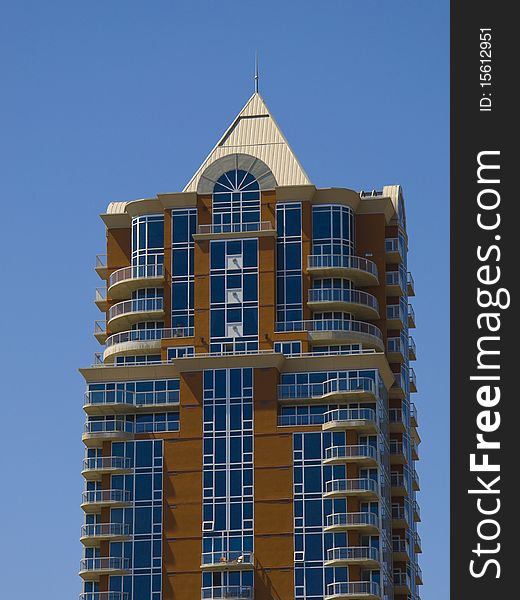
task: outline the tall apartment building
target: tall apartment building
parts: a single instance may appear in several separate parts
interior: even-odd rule
[[[403,194],[398,185],[365,194],[342,188],[315,188],[258,93],[254,94],[181,193],[162,193],[153,198],[111,203],[102,218],[106,226],[107,251],[97,258],[96,270],[107,286],[96,291],[96,302],[105,317],[95,325],[95,336],[104,348],[91,368],[80,369],[86,380],[82,510],[86,513],[80,536],[85,552],[79,569],[83,582],[82,600],[183,600],[232,598],[238,600],[417,600],[421,574],[416,557],[422,548],[415,524],[421,519],[415,497],[419,484],[414,462],[418,457],[417,415],[409,395],[417,389],[410,363],[417,351],[408,330],[414,326],[414,312],[408,302],[415,284],[407,270],[407,236]]]

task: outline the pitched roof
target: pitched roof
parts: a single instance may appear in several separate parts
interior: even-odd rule
[[[184,189],[184,192],[197,191],[200,178],[209,165],[222,157],[234,154],[244,154],[253,156],[264,162],[271,170],[278,186],[311,184],[310,180],[294,153],[259,93],[255,92],[213,149]]]

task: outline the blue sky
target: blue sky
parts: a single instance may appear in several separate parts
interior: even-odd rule
[[[92,301],[101,282],[93,270],[95,254],[104,250],[104,227],[98,216],[110,201],[127,200],[181,190],[252,92],[254,51],[260,51],[260,91],[315,185],[370,189],[400,183],[405,189],[411,252],[408,262],[416,280],[417,346],[418,405],[422,439],[419,468],[421,481],[423,600],[448,599],[449,392],[448,387],[449,341],[449,6],[447,0],[432,2],[353,0],[250,2],[243,0],[134,1],[5,0],[0,7],[0,194],[3,210],[1,245],[4,261],[1,267],[2,364],[2,434],[0,438],[3,478],[1,542],[2,594],[7,598],[69,600],[79,593],[80,474],[83,382],[76,368],[90,364],[97,344],[91,334],[94,320],[100,315]]]

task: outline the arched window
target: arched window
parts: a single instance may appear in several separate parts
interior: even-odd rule
[[[220,176],[213,188],[213,224],[218,225],[248,223],[260,223],[260,187],[258,182],[252,174],[244,170],[235,169],[227,172]]]

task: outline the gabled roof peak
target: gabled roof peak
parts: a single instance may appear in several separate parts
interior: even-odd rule
[[[296,185],[307,185],[311,182],[272,115],[260,94],[255,91],[243,108],[184,189],[184,192],[197,191],[201,177],[209,166],[221,158],[235,154],[249,155],[258,158],[270,168],[277,186]]]

